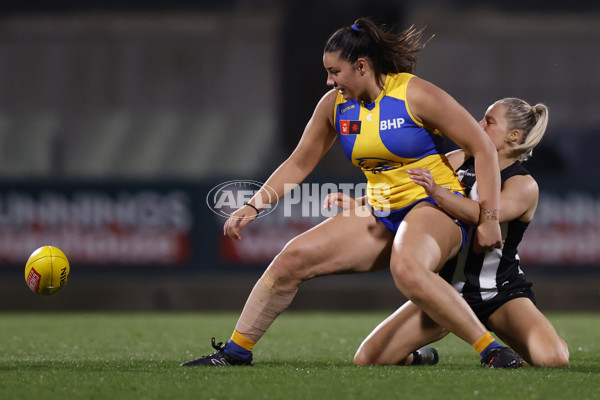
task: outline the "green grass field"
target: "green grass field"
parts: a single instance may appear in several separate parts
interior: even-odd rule
[[[436,343],[441,359],[439,365],[416,367],[355,367],[351,362],[355,349],[375,325],[385,317],[386,313],[309,313],[287,312],[279,318],[255,349],[255,367],[215,368],[181,368],[179,363],[212,351],[210,336],[226,341],[237,319],[237,313],[0,313],[0,399],[261,399],[578,399],[600,399],[600,314],[549,314],[550,318],[569,345],[571,353],[571,367],[563,369],[544,369],[527,366],[517,370],[492,370],[480,367],[478,355],[467,345],[453,336]]]

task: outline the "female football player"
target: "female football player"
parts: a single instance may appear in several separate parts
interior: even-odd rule
[[[327,72],[327,84],[333,88],[318,103],[295,150],[273,173],[264,185],[246,205],[232,213],[224,226],[224,233],[235,240],[240,240],[243,228],[255,219],[260,210],[304,180],[339,137],[347,157],[364,172],[368,183],[368,203],[346,215],[336,215],[290,241],[268,267],[251,292],[230,339],[224,347],[213,343],[216,353],[187,362],[181,365],[252,365],[252,349],[278,315],[288,307],[302,282],[317,277],[331,274],[368,272],[389,268],[399,290],[438,324],[467,342],[485,359],[493,358],[497,367],[519,367],[520,359],[514,351],[497,343],[461,296],[437,274],[447,260],[457,254],[464,242],[464,226],[441,209],[422,187],[410,179],[407,169],[425,168],[431,171],[436,181],[461,197],[463,190],[455,173],[447,162],[441,136],[446,135],[473,156],[480,181],[479,193],[482,212],[477,225],[475,244],[478,248],[491,250],[502,245],[498,217],[500,178],[496,152],[492,142],[470,114],[443,90],[413,74],[416,64],[415,54],[424,47],[421,30],[409,29],[399,34],[384,30],[367,18],[360,18],[351,25],[340,28],[327,40],[322,61]]]

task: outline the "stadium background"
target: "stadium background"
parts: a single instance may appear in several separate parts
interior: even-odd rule
[[[533,282],[542,310],[600,310],[600,174],[597,160],[600,126],[600,5],[584,1],[355,1],[305,1],[183,0],[164,2],[155,1],[51,2],[36,1],[2,2],[0,13],[0,307],[4,310],[187,310],[240,309],[253,284],[274,254],[292,237],[318,222],[320,217],[304,218],[298,209],[285,219],[280,209],[252,224],[235,247],[221,236],[222,219],[207,207],[206,196],[215,185],[231,180],[263,180],[292,151],[318,99],[327,89],[321,61],[323,45],[330,32],[364,14],[393,27],[424,26],[434,37],[420,56],[417,74],[448,91],[479,120],[489,104],[500,97],[514,96],[549,105],[552,116],[547,134],[528,166],[540,183],[542,197],[536,218],[526,236],[521,251],[525,270]],[[387,272],[368,275],[323,278],[304,284],[291,308],[389,309],[403,301]],[[30,252],[44,244],[58,245],[69,256],[72,268],[69,284],[61,293],[45,299],[30,293],[23,281],[23,266]],[[307,181],[314,183],[359,183],[364,179],[349,163],[336,145]]]

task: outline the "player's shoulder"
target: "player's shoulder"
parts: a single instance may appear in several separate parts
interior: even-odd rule
[[[529,174],[516,174],[509,177],[505,180],[505,183],[509,183],[513,185],[517,185],[525,189],[533,189],[537,190],[538,186],[537,182],[533,176]]]
[[[336,101],[339,93],[336,89],[331,89],[328,91],[322,96],[321,101],[325,101],[334,102]]]
[[[338,92],[333,89],[323,95],[317,104],[314,111],[313,120],[316,121],[328,121],[333,127],[333,118],[337,96]]]
[[[407,83],[406,94],[406,99],[409,104],[412,111],[415,116],[428,115],[435,115],[443,111],[447,112],[453,104],[453,100],[451,96],[442,89],[430,82],[417,76],[413,76]]]
[[[336,90],[332,89],[323,95],[317,104],[316,109],[315,108],[316,113],[324,112],[328,114],[332,112],[335,107],[337,99],[338,93]]]
[[[524,200],[530,199],[531,200],[536,200],[539,195],[539,187],[537,182],[534,177],[528,174],[522,175],[515,175],[511,176],[504,181],[502,185],[502,192],[509,193],[507,192],[518,194],[518,196]]]
[[[501,170],[501,174],[504,181],[505,180],[517,176],[530,177],[527,179],[522,180],[527,181],[530,179],[535,181],[531,174],[525,167],[522,162],[517,161]]]
[[[336,89],[331,89],[322,96],[317,105],[317,109],[322,108],[326,108],[330,110],[335,106],[337,99],[338,95],[338,91],[334,90]]]

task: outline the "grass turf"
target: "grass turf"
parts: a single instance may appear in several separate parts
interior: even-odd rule
[[[600,314],[549,314],[550,318],[571,349],[571,367],[562,369],[544,369],[527,366],[518,370],[490,370],[479,366],[479,356],[466,344],[451,335],[436,343],[441,359],[439,365],[420,367],[355,367],[352,363],[353,353],[363,338],[387,315],[381,312],[363,313],[302,313],[289,311],[279,318],[254,350],[255,367],[217,368],[180,368],[179,363],[213,351],[210,345],[210,335],[224,341],[229,337],[238,313],[0,313],[0,399],[282,399],[498,399],[502,398],[537,399],[600,399]]]

